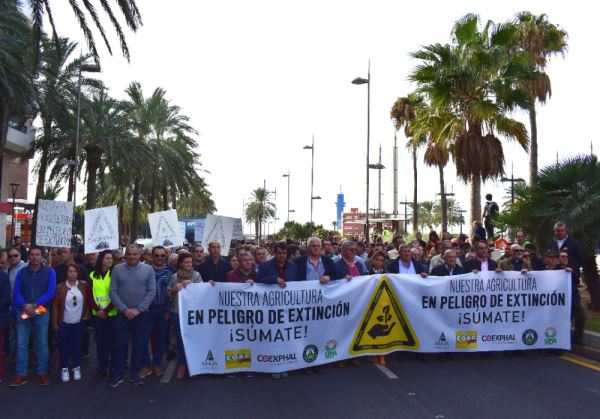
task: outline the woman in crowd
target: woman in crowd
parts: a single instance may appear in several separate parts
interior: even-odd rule
[[[236,270],[239,267],[240,263],[237,255],[234,254],[230,256],[229,262],[232,268],[232,270]]]
[[[176,375],[177,379],[183,379],[187,374],[187,365],[184,346],[181,333],[179,313],[178,298],[177,293],[191,283],[201,283],[202,279],[199,273],[193,269],[193,256],[189,253],[184,253],[178,256],[177,271],[172,276],[167,287],[167,292],[170,298],[171,312],[171,319],[177,338],[177,349],[178,365]]]
[[[374,252],[371,261],[371,266],[368,272],[369,275],[382,274],[387,272],[385,268],[385,261],[386,263],[385,253],[381,250],[377,250],[379,251]]]
[[[82,280],[80,268],[74,263],[68,263],[65,270],[66,281],[57,285],[52,308],[52,326],[57,332],[61,369],[61,378],[62,382],[70,381],[69,362],[70,357],[74,380],[81,380],[81,351],[85,325],[84,323],[89,317],[89,307],[86,297],[88,284]]]
[[[109,296],[109,291],[111,279],[111,273],[113,265],[113,253],[109,250],[105,250],[98,255],[94,269],[89,275],[91,283],[88,294],[88,301],[91,308],[92,320],[92,326],[94,327],[98,362],[96,379],[103,379],[108,376],[109,358],[113,358],[113,348],[115,325],[115,319],[118,313],[117,309],[112,303]]]

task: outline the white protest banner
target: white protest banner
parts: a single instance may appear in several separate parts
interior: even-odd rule
[[[84,221],[85,235],[85,253],[88,254],[98,252],[105,250],[119,249],[119,237],[118,222],[117,205],[107,207],[85,210]]]
[[[198,219],[195,224],[194,227],[194,241],[198,242],[202,242],[203,240],[204,230],[206,222],[206,219]]]
[[[417,275],[381,275],[357,277],[350,281],[340,280],[323,285],[316,281],[289,282],[283,290],[278,285],[218,283],[214,286],[207,284],[191,284],[179,293],[180,321],[190,374],[228,373],[240,371],[279,372],[307,367],[370,354],[385,354],[396,351],[449,352],[503,351],[529,349],[570,348],[570,328],[571,282],[570,273],[563,271],[535,271],[523,276],[520,272],[487,272],[448,277],[431,277],[424,279]]]
[[[61,247],[70,247],[71,243],[73,219],[73,202],[69,201],[65,202],[61,201],[47,200],[40,199],[38,202],[38,211],[36,231],[36,245],[42,246]]]
[[[233,228],[232,239],[235,240],[240,240],[244,239],[243,226],[242,219],[240,218],[235,218],[234,225],[233,223]]]
[[[148,217],[153,243],[156,246],[173,247],[182,245],[184,241],[184,237],[181,232],[176,210],[173,209],[165,211],[157,212],[149,214]]]
[[[202,243],[204,249],[208,250],[208,243],[215,240],[220,242],[221,246],[221,255],[226,256],[228,255],[231,239],[232,241],[233,228],[235,220],[234,218],[215,215],[212,214],[207,216],[205,227],[204,227]]]

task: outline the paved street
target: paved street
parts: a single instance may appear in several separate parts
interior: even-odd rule
[[[194,417],[211,418],[278,418],[291,417],[346,418],[387,418],[394,417],[419,418],[597,418],[600,411],[600,367],[587,360],[567,355],[559,356],[526,351],[512,354],[454,354],[452,359],[419,359],[413,354],[390,355],[386,370],[364,362],[362,368],[328,366],[322,376],[308,376],[295,372],[285,380],[275,381],[266,375],[249,378],[230,379],[220,376],[205,376],[179,382],[174,378],[163,385],[158,378],[150,377],[142,387],[134,387],[127,382],[115,390],[93,380],[93,360],[88,359],[84,382],[61,384],[56,377],[51,387],[41,388],[32,380],[23,388],[11,389],[4,384],[0,389],[0,410],[2,418],[90,418],[94,417],[127,418],[159,417],[180,418]]]

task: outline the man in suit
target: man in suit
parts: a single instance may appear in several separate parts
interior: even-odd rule
[[[320,254],[322,253],[322,241],[317,237],[312,237],[308,239],[307,244],[308,255],[299,257],[295,262],[297,268],[298,280],[317,280],[324,284],[337,277],[336,269],[334,263],[329,256]]]
[[[583,250],[579,242],[568,233],[566,224],[561,221],[555,223],[554,228],[554,238],[549,245],[549,249],[558,253],[562,251],[566,251],[568,255],[568,265],[572,270],[572,295],[571,318],[574,319],[574,332],[572,338],[573,343],[579,345],[583,345],[583,334],[586,317],[581,305],[581,301],[578,286],[580,278],[580,269],[584,260]],[[590,288],[590,284],[587,284],[591,295],[595,295]],[[593,283],[592,287],[597,285]]]
[[[443,257],[444,263],[441,265],[439,265],[432,270],[431,275],[436,276],[450,276],[463,274],[464,272],[463,268],[456,263],[458,258],[457,253],[454,249],[449,249],[444,252]]]
[[[476,244],[476,254],[475,258],[466,261],[463,267],[465,273],[469,273],[470,272],[477,273],[480,271],[492,271],[501,272],[496,262],[490,258],[489,253],[489,247],[487,243],[483,241],[481,241]]]
[[[424,278],[428,276],[428,275],[421,263],[420,263],[412,257],[411,246],[406,244],[399,246],[399,257],[395,260],[391,261],[387,268],[389,273],[397,273],[420,274]]]
[[[342,257],[337,260],[334,264],[337,272],[336,279],[342,279],[344,278],[349,280],[356,276],[367,275],[367,272],[364,266],[355,259],[357,249],[355,241],[347,240],[342,245]]]
[[[287,260],[287,248],[286,244],[281,242],[275,244],[275,255],[272,259],[262,263],[258,268],[257,282],[268,284],[278,284],[281,288],[285,288],[287,286],[286,281],[298,281],[297,268],[295,264]]]
[[[499,268],[503,271],[521,271],[522,274],[526,274],[531,269],[531,265],[530,261],[522,258],[522,252],[521,245],[516,243],[510,246],[510,257],[503,259],[500,263]]]

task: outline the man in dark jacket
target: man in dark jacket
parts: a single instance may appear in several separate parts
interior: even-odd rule
[[[399,251],[399,257],[395,260],[391,261],[388,265],[387,270],[390,273],[399,273],[420,274],[424,278],[428,276],[428,275],[423,266],[423,265],[413,258],[412,259],[411,246],[406,244],[400,246]]]
[[[434,268],[431,273],[432,276],[450,276],[463,274],[464,272],[463,268],[457,264],[457,254],[455,250],[449,249],[444,252],[443,257],[444,263]]]
[[[221,256],[221,246],[219,241],[211,241],[208,245],[209,255],[204,262],[199,265],[197,269],[201,276],[203,281],[227,282],[227,275],[232,269],[231,265]]]
[[[549,245],[549,249],[558,253],[561,251],[566,251],[568,255],[568,264],[572,271],[572,299],[571,316],[574,320],[574,332],[572,338],[573,343],[579,345],[583,345],[583,334],[586,317],[581,305],[581,301],[578,286],[580,278],[580,269],[584,260],[583,250],[579,242],[568,233],[566,224],[560,221],[554,224],[554,231],[555,237]],[[587,284],[591,295],[594,295],[593,290],[589,288],[593,281]]]
[[[470,272],[477,273],[480,271],[495,271],[499,272],[498,266],[496,262],[490,258],[489,253],[489,245],[485,242],[481,241],[476,244],[476,254],[475,258],[466,261],[463,267],[464,272],[468,273]]]
[[[342,257],[337,260],[334,264],[336,269],[336,279],[344,279],[342,278],[350,279],[356,276],[367,275],[366,269],[355,258],[357,249],[356,242],[347,239],[342,245]]]
[[[287,247],[285,243],[277,243],[275,246],[275,255],[272,259],[262,263],[258,268],[257,282],[268,284],[278,284],[281,288],[285,288],[288,281],[297,281],[298,279],[296,264],[292,263],[287,260]]]
[[[322,243],[320,239],[316,237],[312,237],[307,240],[308,255],[299,257],[295,262],[297,267],[298,279],[301,280],[317,280],[324,284],[328,283],[331,279],[336,279],[336,271],[334,263],[330,257],[326,255],[322,255]]]
[[[4,343],[3,344],[5,329],[8,330],[11,288],[10,281],[8,274],[0,270],[0,384],[2,383],[4,374],[4,359],[3,355]]]

